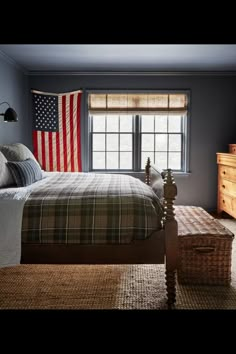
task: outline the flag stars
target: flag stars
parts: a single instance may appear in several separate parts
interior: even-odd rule
[[[53,96],[45,95],[40,95],[34,94],[33,97],[34,101],[35,123],[35,127],[37,123],[37,126],[38,130],[47,131],[58,131],[58,122],[57,118],[58,108],[58,101],[57,97]]]

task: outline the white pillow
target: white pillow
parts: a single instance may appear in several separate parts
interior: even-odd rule
[[[15,183],[13,179],[12,175],[9,169],[6,164],[7,162],[7,160],[5,156],[0,152],[0,188],[7,187],[13,185],[15,185]]]

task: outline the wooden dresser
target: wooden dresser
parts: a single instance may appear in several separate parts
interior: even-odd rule
[[[217,211],[219,215],[223,211],[227,212],[227,213],[236,218],[236,154],[230,153],[217,153],[218,175],[218,200]]]

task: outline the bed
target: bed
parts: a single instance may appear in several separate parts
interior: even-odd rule
[[[15,215],[19,226],[21,222],[21,235],[17,239],[22,239],[21,248],[21,263],[38,264],[142,264],[165,264],[166,270],[167,304],[170,308],[175,304],[176,288],[177,244],[177,223],[174,216],[173,203],[177,194],[177,188],[171,170],[167,170],[164,179],[155,167],[150,164],[149,158],[145,169],[146,173],[145,184],[134,177],[115,174],[69,173],[51,172],[45,175],[44,179],[33,184],[25,190],[18,190],[14,197],[14,205],[20,202],[20,207]],[[5,204],[5,215],[13,206],[13,202],[7,208]],[[156,195],[163,190],[163,198]],[[5,228],[12,226],[10,220]],[[4,201],[9,202],[7,193]],[[1,206],[4,198],[2,193]]]

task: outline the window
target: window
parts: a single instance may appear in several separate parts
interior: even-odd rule
[[[185,118],[184,115],[175,115],[171,116],[165,115],[157,115],[153,116],[147,115],[141,115],[141,166],[145,166],[148,157],[161,169],[171,168],[174,170],[181,171],[183,159],[182,155],[183,149],[183,122]]]
[[[148,156],[161,169],[171,168],[176,171],[186,171],[187,133],[187,94],[174,94],[165,93],[161,94],[89,94],[90,143],[90,170],[125,171],[139,171],[143,170]]]
[[[94,170],[98,169],[103,170],[133,170],[133,119],[132,115],[93,115],[91,118],[91,134],[92,156],[92,169]]]

